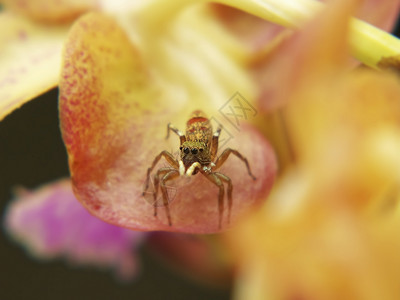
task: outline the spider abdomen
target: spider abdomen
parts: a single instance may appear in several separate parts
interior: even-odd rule
[[[199,110],[195,110],[192,114],[190,118],[187,122],[186,133],[186,140],[193,142],[203,142],[208,149],[211,145],[212,135],[213,133],[211,124],[209,120],[203,112]]]

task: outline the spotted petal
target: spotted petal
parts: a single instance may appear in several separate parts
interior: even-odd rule
[[[170,121],[184,131],[184,122],[194,109],[202,109],[215,121],[223,121],[218,111],[237,90],[251,101],[254,89],[247,75],[234,60],[220,50],[231,42],[228,36],[216,31],[212,22],[198,30],[199,19],[202,14],[196,11],[184,15],[175,22],[166,25],[162,33],[140,24],[125,24],[126,32],[111,18],[100,14],[91,14],[79,20],[71,30],[66,44],[60,90],[60,113],[63,136],[69,155],[69,161],[75,193],[84,206],[93,214],[108,222],[134,229],[209,233],[218,231],[218,188],[201,175],[171,183],[174,195],[169,198],[173,225],[169,227],[164,207],[158,208],[158,216],[154,217],[154,206],[142,195],[147,169],[157,154],[164,150],[175,151],[179,146],[177,136],[171,136],[169,142],[165,140],[167,125]],[[232,221],[267,194],[272,184],[276,168],[273,152],[266,140],[252,126],[245,124],[235,131],[228,145],[241,151],[248,159],[257,180],[253,181],[247,173],[244,163],[233,156],[220,171],[233,178],[233,196]],[[139,38],[133,33],[139,28],[150,31]],[[158,167],[165,166],[166,162],[161,162]],[[227,224],[226,211],[223,224]]]
[[[7,29],[0,32],[0,120],[9,113],[23,104],[27,101],[56,86],[57,85],[61,62],[61,52],[63,41],[67,32],[67,26],[59,26],[49,27],[45,25],[40,25],[22,17],[9,12],[2,12],[0,15],[0,26]]]

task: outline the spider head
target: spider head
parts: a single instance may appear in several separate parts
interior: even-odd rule
[[[192,141],[186,141],[181,145],[180,150],[180,156],[185,166],[189,166],[195,162],[199,162],[201,164],[206,164],[210,162],[210,153],[208,148],[204,142]]]

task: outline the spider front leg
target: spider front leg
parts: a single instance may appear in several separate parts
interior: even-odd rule
[[[219,223],[218,227],[220,230],[221,226],[222,216],[223,216],[224,204],[223,200],[224,196],[224,187],[219,177],[216,173],[209,173],[209,174],[201,172],[209,180],[213,183],[218,186],[219,190],[218,201]]]
[[[169,137],[170,130],[171,131],[172,131],[178,135],[180,139],[180,143],[183,144],[186,140],[186,136],[174,126],[170,123],[169,123],[167,127],[167,134],[166,139],[170,138]]]
[[[154,190],[153,195],[154,203],[153,201],[154,211],[154,217],[158,216],[157,215],[157,204],[158,190],[159,186],[160,176],[172,171],[176,171],[174,168],[170,167],[166,167],[164,168],[160,168],[154,176]]]
[[[152,171],[158,162],[161,158],[162,157],[164,157],[171,166],[178,169],[179,168],[179,164],[178,161],[176,161],[172,154],[167,151],[163,151],[158,155],[156,156],[150,168],[148,168],[147,174],[144,191],[143,190],[142,196],[144,196],[149,186],[150,175]]]
[[[160,183],[163,199],[163,203],[165,207],[166,211],[167,218],[168,220],[169,226],[172,226],[172,223],[169,208],[169,202],[167,190],[165,185],[167,181],[171,180],[179,176],[179,171],[175,169],[173,169],[163,176],[161,180],[161,185]]]
[[[223,152],[218,158],[215,163],[215,165],[214,169],[217,169],[222,166],[222,165],[227,159],[231,153],[238,157],[238,158],[244,162],[247,168],[249,176],[252,177],[253,180],[256,180],[256,178],[251,172],[249,164],[247,159],[243,156],[236,150],[229,148],[228,148],[223,151]]]
[[[230,218],[232,205],[233,203],[232,199],[232,195],[233,187],[231,179],[227,176],[223,174],[218,172],[214,172],[215,175],[217,176],[222,180],[227,183],[228,188],[227,192],[228,204],[228,225],[230,222]]]
[[[213,135],[212,138],[210,154],[211,156],[211,160],[213,161],[216,155],[218,150],[219,138],[221,131],[221,126],[219,126],[216,131]]]

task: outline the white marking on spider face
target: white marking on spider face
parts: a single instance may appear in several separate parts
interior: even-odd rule
[[[194,163],[187,169],[186,174],[187,176],[191,176],[195,170],[196,167],[201,167],[201,166],[199,162],[196,162]]]
[[[185,173],[185,168],[183,163],[182,160],[179,160],[179,172],[180,176],[183,176]]]

